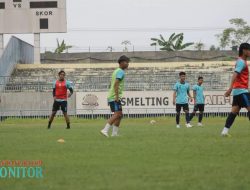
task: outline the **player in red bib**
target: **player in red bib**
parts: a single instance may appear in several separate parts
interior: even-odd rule
[[[69,118],[67,114],[67,98],[71,97],[71,96],[73,93],[73,89],[70,82],[66,80],[65,79],[65,72],[63,71],[58,72],[59,78],[58,80],[54,82],[53,87],[53,93],[54,101],[53,106],[52,113],[49,119],[48,128],[49,130],[51,127],[51,125],[55,116],[57,112],[57,111],[61,109],[65,118],[65,120],[67,124],[67,129],[70,129],[70,122]],[[69,89],[70,93],[68,96],[67,93]]]
[[[240,45],[239,52],[239,57],[236,63],[235,70],[235,71],[233,75],[230,87],[225,94],[226,97],[229,97],[232,92],[233,96],[233,101],[232,108],[231,112],[228,117],[224,128],[222,132],[222,136],[230,136],[228,132],[233,123],[241,108],[246,108],[248,111],[248,116],[250,121],[250,94],[248,89],[249,87],[249,70],[247,62],[247,59],[250,55],[250,44],[246,43],[244,43]]]

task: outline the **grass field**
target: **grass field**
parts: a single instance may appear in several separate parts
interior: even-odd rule
[[[226,118],[215,118],[205,119],[205,127],[175,129],[175,118],[155,118],[157,125],[150,125],[150,119],[124,119],[120,132],[121,136],[116,138],[105,138],[98,133],[105,123],[104,119],[92,120],[72,119],[72,130],[66,130],[63,118],[56,118],[51,130],[46,130],[47,120],[34,120],[30,119],[22,120],[10,120],[0,123],[0,160],[43,160],[44,179],[0,179],[0,190],[100,190],[181,190],[238,190],[250,190],[250,128],[249,121],[245,118],[237,118],[236,122],[231,131],[232,138],[220,138],[220,133]],[[66,141],[63,145],[56,141],[61,137]]]

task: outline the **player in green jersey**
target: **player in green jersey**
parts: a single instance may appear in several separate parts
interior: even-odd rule
[[[118,68],[113,72],[111,82],[111,86],[108,95],[108,103],[110,107],[113,114],[111,118],[110,118],[105,126],[101,131],[101,134],[107,137],[109,137],[109,133],[108,135],[109,130],[113,127],[112,136],[118,136],[118,132],[123,113],[122,112],[121,97],[122,99],[124,88],[125,70],[128,68],[130,60],[129,58],[125,56],[121,56],[118,61],[119,64],[119,68]]]

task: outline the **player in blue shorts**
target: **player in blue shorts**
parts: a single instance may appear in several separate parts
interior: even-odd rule
[[[235,67],[235,71],[232,77],[231,82],[230,88],[226,91],[225,96],[225,97],[229,97],[232,92],[233,98],[233,100],[231,112],[228,116],[225,125],[221,134],[223,136],[228,137],[230,136],[228,132],[234,121],[236,117],[239,113],[241,109],[242,108],[246,108],[248,111],[248,116],[250,121],[250,94],[248,88],[249,90],[249,70],[247,62],[247,58],[250,57],[250,44],[246,43],[242,43],[240,46],[239,51],[239,57],[236,63]]]
[[[186,73],[185,72],[181,72],[179,73],[180,81],[175,84],[173,90],[174,90],[173,97],[173,104],[176,105],[176,113],[177,111],[176,118],[176,127],[179,128],[180,128],[180,119],[181,110],[182,108],[185,113],[186,121],[186,127],[189,128],[193,126],[190,124],[189,113],[189,106],[188,101],[189,103],[189,97],[192,101],[192,98],[190,94],[190,86],[189,84],[185,82],[186,77]]]
[[[197,84],[193,86],[192,90],[193,90],[194,105],[194,109],[191,115],[190,116],[190,121],[192,120],[195,115],[197,111],[199,111],[198,120],[198,126],[203,126],[202,122],[204,109],[205,105],[204,88],[202,84],[203,84],[203,77],[201,76],[199,77],[198,78],[198,82]]]

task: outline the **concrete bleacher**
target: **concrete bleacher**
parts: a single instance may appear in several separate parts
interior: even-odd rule
[[[24,66],[20,65],[15,69],[10,78],[8,78],[7,84],[5,87],[5,92],[37,91],[44,92],[51,91],[53,81],[57,78],[58,71],[62,69],[66,71],[67,79],[73,82],[76,91],[107,91],[110,85],[111,74],[115,68],[113,64],[110,66],[104,66],[90,67],[75,65],[77,66],[54,65],[44,66],[46,65],[34,66]],[[178,73],[183,70],[185,70],[187,74],[187,80],[191,85],[196,83],[198,76],[204,76],[204,85],[207,90],[225,90],[228,86],[231,73],[230,69],[226,68],[222,68],[208,67],[204,68],[187,66],[182,69],[179,67],[146,66],[141,65],[137,67],[131,66],[126,72],[126,78],[125,89],[128,91],[140,91],[163,90],[170,90],[178,79]]]

